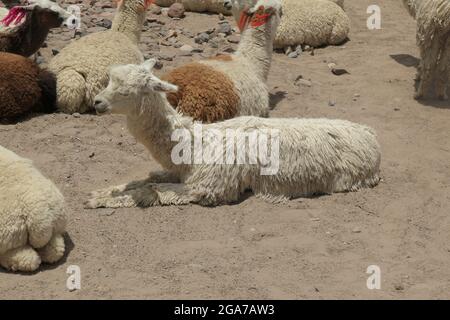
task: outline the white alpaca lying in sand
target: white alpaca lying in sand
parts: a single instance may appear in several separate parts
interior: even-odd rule
[[[317,194],[350,191],[374,186],[379,182],[380,148],[373,131],[368,127],[342,120],[312,119],[270,119],[254,117],[240,117],[216,123],[201,125],[203,130],[215,131],[225,137],[226,131],[272,133],[271,142],[258,140],[258,148],[280,156],[269,159],[277,164],[271,172],[266,159],[259,158],[248,164],[223,164],[224,152],[236,156],[244,147],[246,160],[255,156],[249,151],[255,148],[246,150],[242,136],[238,136],[233,147],[227,144],[224,148],[212,150],[214,165],[194,158],[195,164],[186,163],[176,164],[173,159],[186,157],[184,148],[182,157],[178,152],[180,139],[188,141],[188,147],[195,149],[195,130],[200,124],[176,112],[168,102],[165,93],[176,91],[177,87],[154,76],[151,71],[155,61],[150,60],[140,65],[125,65],[112,68],[108,87],[96,97],[95,108],[99,114],[112,113],[127,115],[128,128],[137,140],[146,146],[152,155],[164,168],[165,172],[152,175],[146,180],[93,192],[87,204],[88,208],[105,207],[125,207],[197,203],[211,206],[236,202],[246,190],[252,190],[255,195],[273,201],[277,201]],[[201,145],[208,147],[208,140]],[[194,141],[186,139],[194,135]]]
[[[14,153],[0,146],[0,265],[8,270],[32,272],[36,270],[42,262],[54,263],[61,259],[65,251],[63,235],[65,231],[66,222],[64,198],[54,184],[46,178],[33,166],[31,161],[20,157]]]

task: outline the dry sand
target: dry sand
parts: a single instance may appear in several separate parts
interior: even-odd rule
[[[45,266],[37,273],[29,275],[0,272],[0,298],[60,298],[65,299],[156,298],[250,298],[302,299],[357,298],[450,298],[450,108],[448,103],[419,103],[412,98],[418,51],[415,45],[415,24],[399,1],[377,1],[382,9],[382,30],[371,31],[366,28],[366,10],[373,0],[347,0],[346,9],[352,20],[351,41],[340,47],[317,49],[314,56],[304,53],[299,59],[290,59],[282,54],[275,54],[269,84],[273,94],[273,117],[317,117],[340,118],[367,124],[376,129],[382,148],[382,181],[378,187],[358,192],[295,200],[283,205],[272,205],[250,196],[239,204],[214,208],[196,206],[85,210],[82,205],[89,191],[141,178],[160,167],[128,132],[123,117],[86,115],[79,117],[61,114],[43,115],[12,125],[0,125],[0,144],[25,157],[31,158],[39,169],[56,183],[66,197],[69,209],[68,256],[56,266]],[[182,26],[195,33],[216,25],[218,16],[188,13],[185,19],[178,21],[157,17],[169,25]],[[82,290],[69,292],[66,287],[68,265],[80,265],[82,276]],[[381,266],[382,290],[367,290],[365,269],[370,265]],[[349,71],[350,75],[334,76],[326,65],[333,62]],[[54,31],[43,52],[48,54],[51,47],[62,47],[63,43]],[[165,69],[200,57],[196,55],[165,62]],[[300,75],[311,80],[313,86],[294,86],[294,80]]]

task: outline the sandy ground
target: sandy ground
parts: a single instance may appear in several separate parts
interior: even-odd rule
[[[382,30],[371,31],[366,28],[366,9],[374,0],[347,0],[346,9],[352,20],[351,41],[341,47],[330,47],[316,50],[314,56],[305,53],[299,59],[290,59],[281,54],[275,54],[269,84],[273,94],[273,117],[323,117],[347,119],[372,126],[378,133],[383,152],[381,184],[376,188],[348,194],[337,194],[310,199],[298,199],[282,205],[269,204],[250,196],[237,205],[208,208],[197,206],[85,210],[82,205],[89,191],[141,178],[160,167],[128,132],[123,117],[86,115],[80,117],[58,114],[40,116],[12,125],[0,125],[0,144],[34,161],[35,165],[56,183],[67,199],[69,215],[67,258],[55,266],[45,266],[37,273],[28,275],[0,272],[0,298],[60,298],[65,299],[156,298],[263,298],[290,299],[371,298],[450,298],[450,138],[450,109],[447,103],[419,103],[413,99],[414,76],[418,53],[415,43],[415,23],[407,14],[400,1],[374,1],[382,7]],[[198,32],[219,21],[216,15],[189,14],[184,20],[167,22]],[[69,292],[66,287],[68,265],[79,265],[82,275],[82,290]],[[366,269],[370,264],[381,267],[381,290],[368,290]],[[351,74],[338,77],[331,74],[327,66],[331,61]],[[164,69],[201,57],[196,55],[165,63]],[[294,86],[294,80],[300,75],[311,80],[313,86]],[[54,33],[49,40],[50,47],[63,44]],[[329,101],[336,101],[335,107],[329,106]]]

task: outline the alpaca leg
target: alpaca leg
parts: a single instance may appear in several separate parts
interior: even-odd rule
[[[85,204],[85,208],[109,208],[132,207],[146,207],[154,205],[158,201],[158,196],[150,183],[145,183],[146,180],[135,182],[130,189],[130,184],[112,188],[110,189],[106,189],[91,193],[90,198]]]
[[[0,265],[8,270],[16,271],[31,272],[37,270],[41,262],[41,259],[36,251],[30,246],[27,245],[22,247],[11,250],[7,252],[0,256]]]
[[[52,237],[52,238],[48,243],[47,245],[42,248],[38,250],[38,253],[43,263],[54,263],[61,259],[63,257],[65,250],[65,245],[63,236],[61,234],[57,234]]]
[[[179,176],[173,173],[166,171],[158,171],[150,173],[148,179],[133,181],[129,183],[97,190],[90,193],[90,197],[102,197],[111,196],[111,195],[140,188],[150,183],[179,183],[180,181]]]
[[[176,174],[168,171],[155,171],[157,172],[152,172],[149,174],[149,178],[147,180],[148,182],[157,183],[179,183],[180,181],[179,175]]]
[[[145,207],[161,205],[184,205],[189,203],[195,201],[195,197],[191,195],[188,188],[183,184],[160,183],[160,184],[149,183],[133,189],[116,192],[106,195],[93,195],[86,203],[86,208],[108,208],[131,207]]]
[[[86,111],[86,107],[84,102],[86,95],[86,81],[84,77],[76,71],[72,69],[65,69],[57,74],[57,101],[58,107],[62,112],[70,114],[77,112],[81,113]]]
[[[450,69],[449,65],[450,63],[450,40],[445,39],[443,42],[443,49],[441,53],[440,59],[436,71],[436,94],[439,100],[447,100],[448,96],[447,91],[449,83]]]
[[[422,59],[420,67],[420,72],[421,72],[419,85],[416,93],[415,98],[418,99],[426,98],[431,92],[434,79],[433,78],[436,68],[436,63],[438,60],[441,47],[440,42],[435,39],[429,48],[421,48],[421,55]]]
[[[140,188],[152,182],[148,178],[146,179],[133,181],[129,183],[110,187],[105,188],[93,191],[88,195],[91,197],[105,197],[126,192]]]

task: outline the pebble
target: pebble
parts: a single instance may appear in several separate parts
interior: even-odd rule
[[[169,8],[167,15],[172,18],[183,18],[185,13],[185,9],[183,4],[181,3],[173,3]]]

